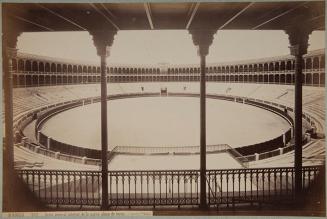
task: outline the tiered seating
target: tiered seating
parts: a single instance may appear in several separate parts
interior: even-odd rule
[[[22,113],[47,105],[75,99],[100,96],[100,84],[93,84],[91,85],[77,85],[28,88],[18,88],[14,89],[14,117]],[[250,84],[226,83],[217,83],[207,82],[207,94],[219,94],[241,96],[265,100],[294,107],[294,86],[286,85]],[[110,83],[107,87],[107,91],[109,95],[143,92],[160,92],[160,88],[167,88],[168,92],[180,92],[199,93],[199,83],[185,82],[159,82],[155,83]],[[317,130],[324,134],[325,126],[325,108],[324,104],[325,92],[325,88],[309,87],[303,87],[303,107],[304,111],[315,117],[318,125]],[[311,144],[306,146],[303,151],[304,165],[321,163],[324,157],[325,149],[323,140],[316,140]],[[38,166],[47,165],[48,159],[42,155],[37,155],[32,152],[25,151],[18,147],[15,156],[16,161],[20,161],[20,165],[32,165],[33,169]],[[293,166],[294,154],[291,150],[291,152],[275,157],[255,162],[252,167]],[[51,162],[58,162],[51,158]],[[36,166],[32,163],[36,162]]]
[[[75,163],[70,162],[56,159],[49,157],[41,155],[42,154],[35,153],[21,146],[18,146],[14,148],[15,158],[14,156],[15,166],[16,168],[41,169],[45,169],[66,170],[98,170],[98,167],[93,165],[87,165]]]

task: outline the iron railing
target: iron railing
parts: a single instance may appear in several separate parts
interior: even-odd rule
[[[138,146],[116,146],[112,151],[112,153],[123,154],[165,154],[169,153],[180,154],[189,154],[200,153],[200,146],[154,146],[150,147]],[[225,144],[218,144],[216,145],[207,145],[206,148],[207,153],[214,153],[225,152],[231,148],[229,145]]]
[[[159,171],[109,171],[108,176],[109,206],[170,206],[199,205],[200,189],[200,170],[161,170]],[[219,170],[207,170],[206,175],[206,180],[208,184],[207,191],[207,202],[209,206],[234,206],[238,204],[268,203],[294,200],[294,179],[295,173],[293,167],[283,167],[281,168],[229,169]],[[101,186],[101,171],[70,171],[48,170],[17,170],[18,175],[24,180],[29,187],[40,200],[47,204],[59,206],[60,205],[81,205],[100,206],[102,193]],[[321,170],[324,171],[324,166],[309,166],[302,168],[302,172],[303,190],[308,189]]]
[[[208,205],[224,205],[228,206],[243,203],[270,203],[284,201],[290,201],[294,199],[295,192],[294,188],[295,172],[293,167],[283,167],[281,168],[265,168],[237,169],[211,170],[207,171],[206,177],[211,189],[212,189],[213,193],[208,193]],[[316,177],[319,172],[319,166],[311,166],[309,167],[303,167],[302,172],[303,190],[309,188],[312,181]]]

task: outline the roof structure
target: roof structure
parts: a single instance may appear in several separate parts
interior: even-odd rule
[[[87,31],[110,30],[122,30],[183,29],[187,30],[194,29],[206,29],[225,30],[236,29],[259,30],[284,30],[291,26],[298,25],[302,27],[307,27],[313,30],[325,30],[325,1],[277,1],[275,2],[229,2],[191,3],[187,2],[171,3],[54,3],[5,3],[3,9],[3,13],[9,17],[9,25],[14,24],[19,30],[24,32],[53,31]]]

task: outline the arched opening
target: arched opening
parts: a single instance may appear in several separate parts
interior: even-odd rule
[[[44,77],[45,76],[41,75],[39,77],[39,85],[42,86],[44,85]]]
[[[67,65],[65,64],[63,64],[63,73],[66,73],[67,71]],[[62,84],[62,79],[61,82]]]
[[[292,64],[291,60],[288,60],[286,64],[286,70],[290,71],[291,69],[292,71]]]
[[[17,87],[18,85],[18,77],[15,73],[13,76],[13,87]]]
[[[38,67],[39,71],[40,72],[44,72],[44,63],[43,62],[39,62],[39,69]]]
[[[286,82],[285,74],[281,74],[280,77],[280,84],[285,84]]]
[[[52,75],[51,78],[51,85],[56,85],[56,76]]]
[[[279,83],[279,74],[275,74],[277,75],[274,75],[274,83]]]
[[[45,63],[45,72],[50,72],[50,64],[49,63]]]
[[[18,71],[24,71],[24,61],[20,59],[18,61]]]
[[[312,69],[312,62],[311,58],[306,58],[305,60],[306,64],[305,68],[308,69]]]
[[[68,65],[68,73],[72,73],[72,69],[73,70],[71,65]],[[63,78],[63,83],[67,83],[65,81],[65,78]]]
[[[313,84],[315,85],[319,85],[319,74],[318,73],[314,73],[313,76]]]
[[[38,85],[38,76],[37,75],[33,75],[32,78],[32,85],[34,86]]]
[[[258,76],[256,75],[253,76],[253,81],[257,83],[258,81]]]
[[[63,76],[62,80],[62,84],[67,84],[67,76]]]
[[[314,57],[313,62],[313,69],[319,69],[319,57]]]
[[[261,72],[263,71],[263,66],[264,65],[260,64],[258,66],[258,71]]]
[[[268,71],[268,64],[266,63],[264,63],[264,65],[263,69],[265,72]]]
[[[62,84],[63,78],[62,80],[62,76],[57,76],[57,84]]]
[[[320,69],[325,69],[325,56],[324,54],[321,58],[320,63]]]
[[[57,72],[56,69],[56,65],[57,64],[53,63],[51,65],[51,72]]]
[[[77,79],[78,81],[78,76],[74,75],[76,76],[73,76],[73,84],[77,84],[78,83]]]
[[[38,70],[38,65],[37,61],[33,61],[32,66],[32,71],[37,72]]]
[[[325,73],[320,73],[320,86],[324,86],[325,84]]]
[[[25,63],[25,71],[31,72],[30,71],[32,70],[31,61],[29,60],[28,59]]]
[[[45,85],[50,85],[50,76],[48,75],[46,75],[45,80]]]
[[[286,68],[285,64],[285,61],[282,61],[280,67],[280,71],[285,71],[285,66]]]
[[[73,80],[72,81],[72,76],[70,76],[72,75],[68,76],[68,82],[66,83],[71,84],[72,84]]]
[[[75,65],[73,65],[73,73],[77,73],[77,66]]]
[[[269,71],[274,71],[274,67],[273,63],[269,63],[268,70]]]
[[[291,84],[292,83],[292,79],[291,74],[286,74],[286,82],[287,84]]]
[[[312,77],[311,73],[307,73],[305,76],[305,84],[308,85],[312,85]]]
[[[61,64],[57,64],[57,72],[61,73],[62,71]]]
[[[82,66],[79,65],[77,70],[79,70],[76,72],[81,73],[83,72]]]
[[[12,59],[12,64],[14,72],[15,71],[17,71],[17,60],[16,59]]]
[[[275,71],[280,71],[280,66],[279,62],[276,62],[275,65]]]
[[[260,74],[259,77],[259,83],[265,82],[263,80],[263,75]]]
[[[26,75],[26,87],[28,87],[32,86],[32,76],[30,75]]]
[[[19,82],[18,82],[21,87],[24,86],[25,86],[25,76],[23,75],[19,75]]]

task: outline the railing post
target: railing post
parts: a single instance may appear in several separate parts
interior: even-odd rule
[[[101,62],[101,150],[102,150],[101,154],[102,170],[101,168],[102,178],[102,199],[101,210],[107,210],[109,206],[108,205],[108,146],[108,141],[107,118],[107,91],[106,68],[106,59],[109,55],[109,48],[112,44],[114,39],[114,35],[118,32],[116,31],[92,31],[90,32],[93,37],[94,44],[96,47],[98,56],[100,56]]]
[[[47,148],[49,151],[51,144],[50,146],[51,142],[51,137],[47,137]]]

